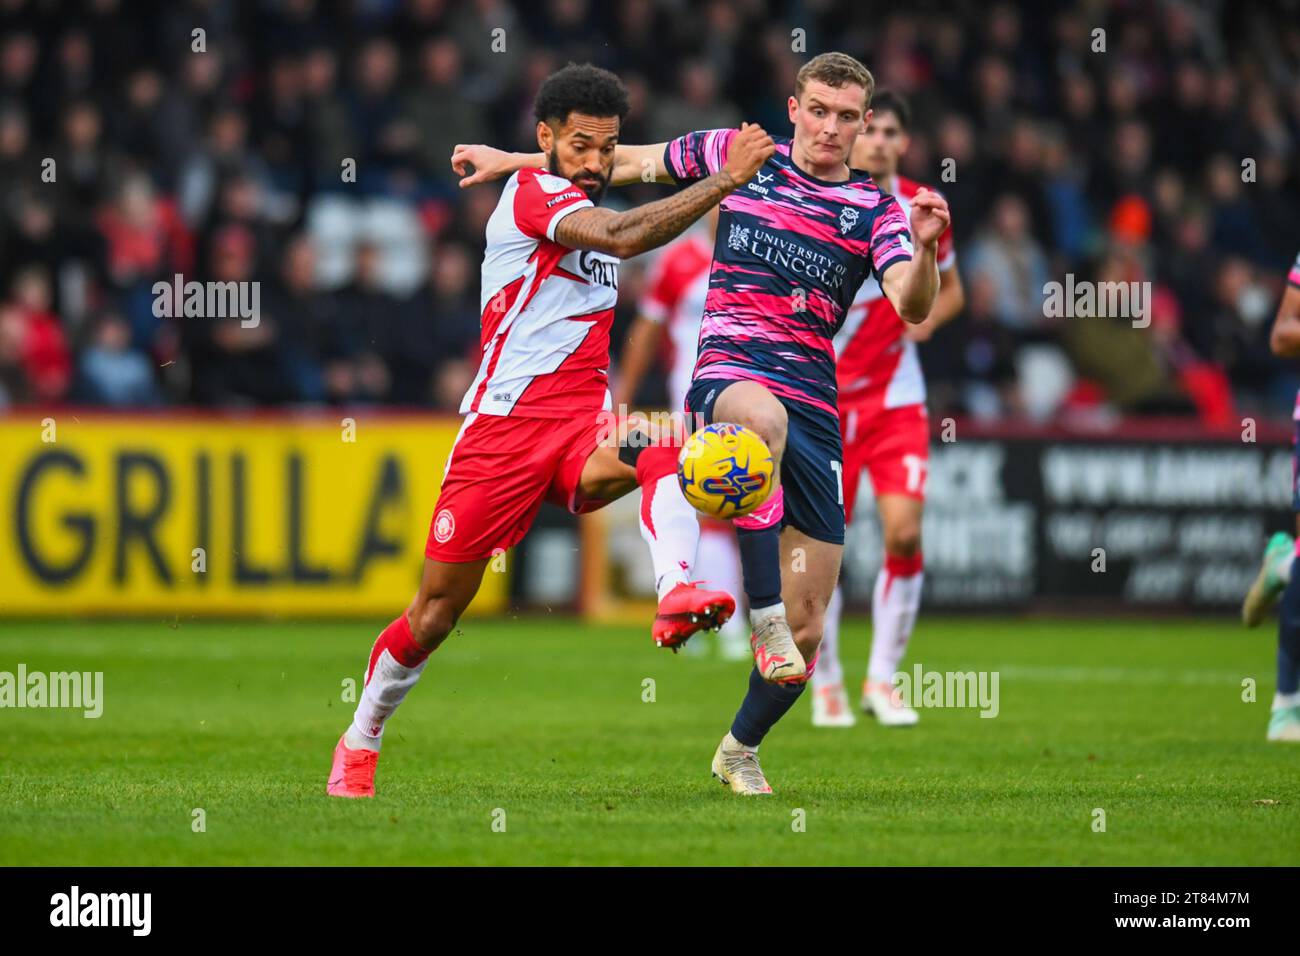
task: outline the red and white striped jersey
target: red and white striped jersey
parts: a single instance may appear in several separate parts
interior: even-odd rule
[[[705,300],[707,295],[713,254],[713,243],[705,230],[697,227],[666,247],[653,264],[647,278],[647,287],[638,305],[639,313],[650,320],[664,326],[668,341],[668,390],[673,409],[682,410],[695,366]]]
[[[609,408],[608,376],[610,333],[616,301],[619,259],[601,252],[569,249],[555,241],[555,228],[563,217],[593,204],[584,191],[566,179],[532,167],[511,175],[486,228],[487,246],[481,270],[481,336],[482,358],[478,372],[462,403],[460,412],[538,418],[567,418],[579,411]]]
[[[924,380],[915,344],[904,336],[905,324],[884,295],[877,277],[870,275],[860,288],[834,341],[837,360],[838,405],[842,410],[847,404],[870,410],[888,409],[923,403],[926,397]],[[897,175],[894,195],[910,222],[911,202],[922,184]],[[938,239],[937,268],[942,272],[955,267],[956,259],[950,226]]]

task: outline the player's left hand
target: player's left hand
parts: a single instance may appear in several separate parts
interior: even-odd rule
[[[911,201],[911,211],[910,222],[913,242],[919,245],[934,245],[950,224],[950,213],[946,200],[937,193],[921,186]]]
[[[516,167],[511,164],[511,154],[495,148],[479,144],[456,144],[451,157],[451,165],[454,172],[462,177],[458,185],[463,188],[488,182],[501,178],[514,171]],[[467,164],[473,167],[473,173],[467,172]]]

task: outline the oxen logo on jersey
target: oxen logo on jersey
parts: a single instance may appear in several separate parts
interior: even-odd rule
[[[443,508],[435,517],[433,532],[435,540],[441,545],[451,539],[455,532],[455,520],[449,509]]]
[[[728,239],[728,245],[731,250],[736,251],[744,250],[748,246],[750,239],[750,231],[748,227],[742,227],[733,223],[730,228]]]
[[[859,220],[859,212],[857,208],[849,206],[845,206],[841,211],[839,217],[840,230],[843,235],[848,235],[856,226]]]
[[[557,193],[572,187],[573,183],[567,179],[547,173],[539,175],[536,180],[539,187],[544,191],[548,193]]]

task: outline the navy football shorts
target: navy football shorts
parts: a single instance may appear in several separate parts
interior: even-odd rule
[[[844,543],[846,525],[842,484],[843,458],[841,433],[838,419],[803,403],[780,399],[788,415],[786,446],[781,465],[781,480],[784,491],[784,518],[781,526],[791,526],[814,539],[840,545]],[[714,404],[723,390],[737,380],[703,378],[692,382],[686,397],[687,412],[700,416],[705,424],[713,424]]]

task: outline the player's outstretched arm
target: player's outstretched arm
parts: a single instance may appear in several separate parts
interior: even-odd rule
[[[667,142],[647,145],[628,145],[620,144],[615,147],[615,161],[610,180],[611,185],[625,185],[640,182],[657,182],[670,184],[676,182],[664,163],[664,155]]]
[[[461,177],[459,187],[464,188],[497,180],[525,168],[543,168],[546,164],[546,155],[541,152],[529,153],[509,152],[481,144],[456,144],[451,157],[452,170]],[[639,146],[619,144],[615,149],[615,160],[610,179],[610,185],[624,185],[639,182],[675,183],[663,160],[666,143]]]
[[[938,239],[951,221],[946,201],[935,192],[922,187],[912,200],[911,227],[914,250],[912,258],[905,262],[900,261],[889,267],[882,276],[882,289],[900,317],[912,324],[919,324],[925,321],[934,306],[939,287],[939,274],[937,266]]]
[[[543,152],[529,153],[508,152],[481,144],[456,144],[451,157],[452,170],[460,176],[459,187],[464,188],[497,180],[525,168],[541,168],[547,163]],[[473,167],[472,173],[468,167]]]
[[[1286,289],[1271,332],[1270,345],[1272,352],[1279,357],[1288,358],[1300,358],[1300,285],[1289,285]]]
[[[583,208],[564,217],[555,228],[555,240],[568,248],[597,250],[622,258],[628,258],[662,245],[679,235],[692,223],[727,195],[746,183],[774,153],[775,146],[770,136],[758,126],[752,125],[736,135],[731,144],[726,163],[718,172],[700,180],[672,196],[620,213],[599,207]]]

